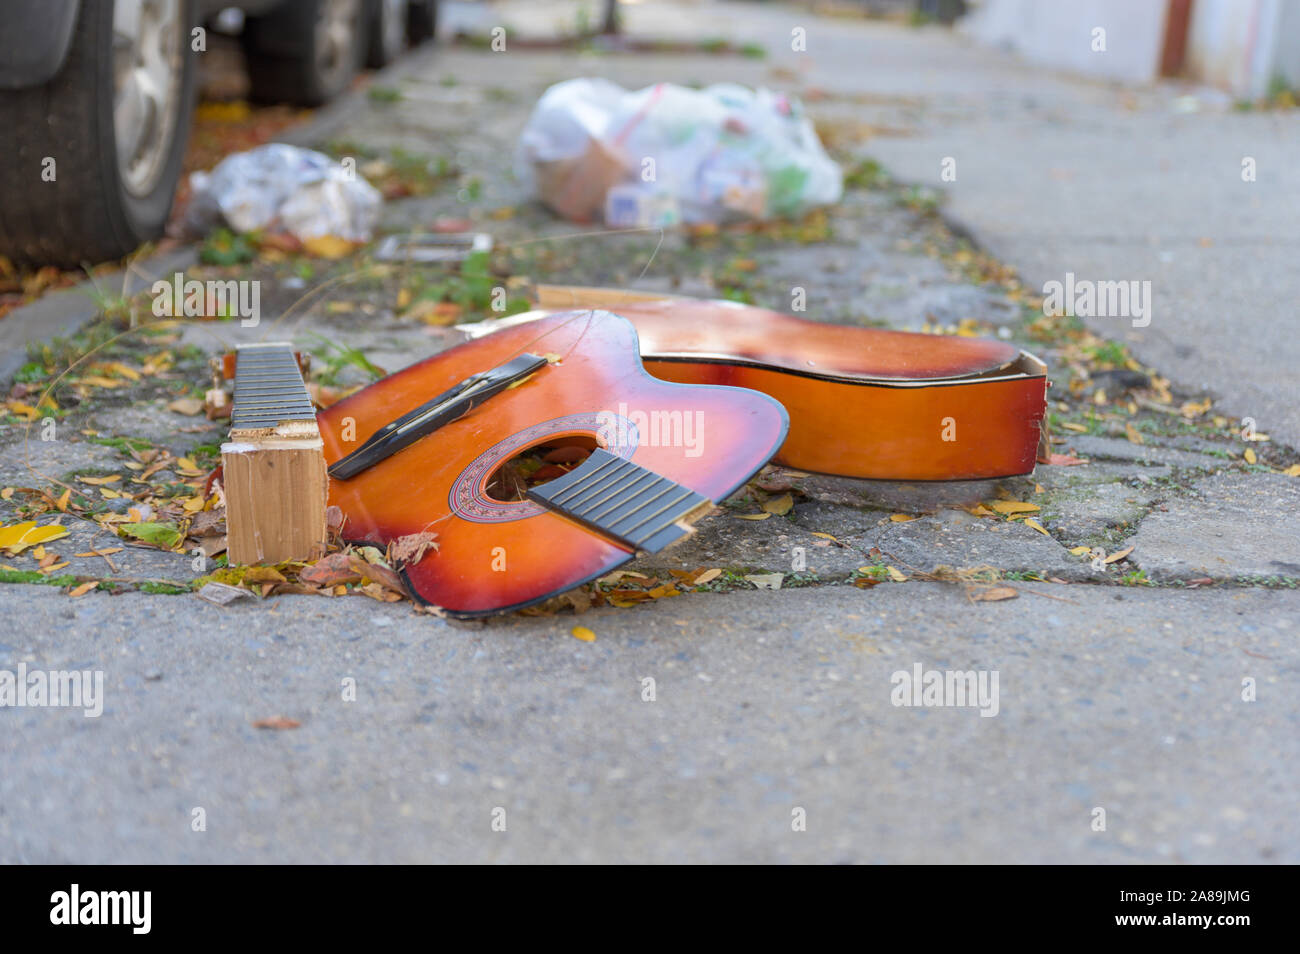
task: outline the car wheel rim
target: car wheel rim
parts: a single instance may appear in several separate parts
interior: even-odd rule
[[[324,0],[316,27],[317,71],[326,83],[331,85],[346,76],[354,67],[355,38],[360,27],[360,0]]]
[[[114,127],[119,173],[125,189],[136,197],[151,194],[161,178],[170,155],[181,98],[182,48],[185,26],[181,18],[181,0],[115,0],[112,45],[114,89]]]

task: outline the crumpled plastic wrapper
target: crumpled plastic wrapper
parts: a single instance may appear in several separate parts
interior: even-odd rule
[[[237,232],[264,230],[289,232],[301,240],[333,235],[354,242],[368,241],[377,222],[382,202],[381,194],[355,172],[319,152],[279,143],[265,145],[224,158],[212,171],[191,174],[192,199],[185,217],[185,229],[192,235],[203,235],[222,224]]]

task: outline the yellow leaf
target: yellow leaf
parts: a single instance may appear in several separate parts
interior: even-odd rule
[[[1145,442],[1142,436],[1131,423],[1125,422],[1125,433],[1128,440],[1135,445],[1144,445]]]
[[[697,586],[710,582],[721,575],[722,570],[717,568],[713,568],[705,570],[692,580],[691,584]]]
[[[67,595],[72,598],[76,598],[84,595],[99,585],[97,581],[90,581],[79,585],[70,591]]]
[[[574,626],[571,630],[571,635],[575,638],[585,642],[591,642],[595,641],[596,637],[595,633],[590,629],[584,626]]]
[[[67,488],[64,492],[55,502],[56,507],[62,512],[66,513],[69,504],[71,492],[71,488]]]
[[[1089,554],[1092,550],[1086,546],[1077,546],[1070,549],[1069,552],[1073,555],[1080,556]]]
[[[1060,426],[1065,429],[1080,433],[1086,433],[1088,429],[1086,426],[1071,422],[1062,422]]]
[[[1247,463],[1253,465],[1257,463],[1257,456],[1252,448],[1247,448],[1244,452],[1244,458]]]
[[[1284,472],[1286,476],[1296,477],[1300,477],[1300,464],[1296,464],[1286,469]]]
[[[736,515],[739,519],[752,520],[764,520],[773,515],[769,512],[762,512],[764,513],[752,514],[744,514]]]
[[[781,516],[788,514],[793,506],[793,500],[791,494],[785,494],[778,498],[769,499],[762,504],[762,510],[768,513]]]
[[[30,547],[64,537],[68,535],[67,528],[57,524],[50,524],[38,527],[34,521],[4,527],[0,527],[0,549],[4,550],[11,556],[17,555]]]
[[[1040,533],[1044,535],[1050,535],[1039,523],[1031,518],[1027,518],[1023,521],[1023,525],[1028,526]]]
[[[895,513],[890,515],[889,519],[893,522],[907,522],[917,519],[914,515],[899,513]]]
[[[126,496],[125,494],[104,487],[99,490],[101,495],[104,499],[117,499]]]
[[[338,236],[329,235],[308,238],[303,241],[304,251],[311,256],[334,260],[340,259],[351,253],[353,249],[353,243]]]
[[[101,557],[111,555],[122,551],[124,547],[111,547],[74,554],[77,557]]]
[[[46,575],[63,568],[67,567],[70,564],[66,561],[62,562],[59,562],[49,566],[45,566],[40,568],[39,572]]]
[[[834,536],[828,533],[822,532],[811,532],[813,536],[829,540],[836,543],[839,543],[838,539]]]
[[[399,311],[408,307],[412,299],[412,293],[410,289],[404,287],[399,292],[396,301],[396,307]]]
[[[1106,557],[1103,562],[1109,564],[1117,562],[1125,558],[1132,552],[1134,548],[1133,546],[1129,546]]]
[[[0,499],[5,500],[10,500],[15,492],[15,488],[11,487],[7,487],[0,491]]]
[[[80,482],[95,486],[101,486],[117,482],[122,479],[120,475],[116,475],[97,477],[79,477],[76,479]]]
[[[1039,505],[1026,502],[1007,500],[993,501],[988,504],[992,509],[999,513],[1004,514],[1031,513],[1041,511]]]
[[[907,581],[908,577],[891,565],[886,567],[889,577],[895,582],[903,582]]]

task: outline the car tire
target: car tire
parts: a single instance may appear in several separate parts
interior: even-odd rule
[[[368,45],[366,65],[371,68],[383,68],[398,59],[406,49],[410,0],[366,0],[366,14]]]
[[[436,39],[437,29],[437,0],[411,0],[408,6],[408,40],[412,46],[418,46],[428,41]]]
[[[365,37],[363,0],[288,0],[265,15],[247,19],[243,35],[252,98],[258,101],[313,107],[323,105],[348,88],[357,74]]]
[[[140,81],[132,85],[136,67],[115,71],[114,14],[120,0],[81,4],[69,51],[58,73],[44,85],[26,89],[0,91],[0,126],[8,131],[8,143],[0,151],[0,253],[16,264],[72,267],[123,258],[144,242],[161,236],[170,213],[186,147],[195,89],[196,64],[189,33],[196,21],[195,0],[176,0],[172,24],[154,35],[164,53],[152,66],[165,80],[161,99],[149,100]],[[132,121],[121,128],[139,133],[136,149],[119,158],[119,142],[130,142],[119,130],[119,91],[134,91]],[[146,70],[142,51],[129,50],[131,60],[140,52],[140,70]]]

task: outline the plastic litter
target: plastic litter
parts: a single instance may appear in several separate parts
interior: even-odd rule
[[[193,197],[184,221],[188,232],[201,235],[222,224],[238,232],[270,229],[287,231],[301,240],[333,235],[353,242],[368,241],[377,222],[382,201],[381,194],[354,171],[318,152],[275,142],[224,158],[212,171],[191,174]]]
[[[699,90],[663,83],[632,92],[604,79],[580,78],[556,84],[543,93],[521,135],[516,154],[516,172],[534,194],[560,215],[580,223],[603,219],[610,228],[730,221],[800,215],[813,207],[837,203],[842,196],[842,171],[826,153],[799,101],[768,90],[723,83]]]

